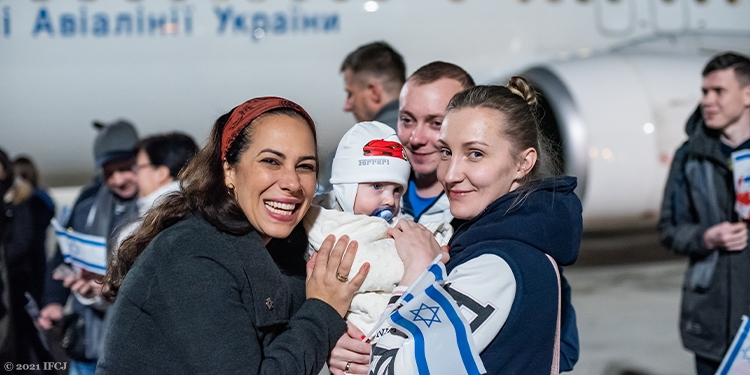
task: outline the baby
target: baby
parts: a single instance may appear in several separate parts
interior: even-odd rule
[[[394,240],[387,237],[386,232],[401,219],[401,198],[407,186],[411,169],[404,150],[394,131],[386,125],[378,122],[363,122],[355,125],[347,132],[339,143],[333,163],[331,177],[333,192],[316,197],[314,203],[303,220],[310,246],[308,256],[318,249],[327,235],[334,234],[337,238],[345,234],[358,242],[358,250],[352,269],[351,278],[363,263],[370,262],[371,268],[367,278],[352,301],[347,319],[367,334],[371,330],[388,304],[391,294],[403,275],[403,265],[396,251]],[[448,223],[433,223],[430,228],[441,246],[447,244],[453,230]]]

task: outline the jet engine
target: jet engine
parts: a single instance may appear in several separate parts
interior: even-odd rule
[[[584,225],[586,230],[604,230],[618,228],[653,227],[657,221],[665,182],[674,152],[686,138],[684,127],[686,121],[698,105],[701,97],[701,72],[708,58],[704,56],[671,56],[655,54],[623,54],[613,53],[574,61],[558,62],[532,67],[522,73],[542,94],[542,128],[556,153],[560,171],[577,176],[579,185],[577,191],[584,206]]]

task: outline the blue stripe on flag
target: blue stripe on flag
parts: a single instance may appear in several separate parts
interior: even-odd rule
[[[64,260],[65,262],[69,262],[71,260],[81,264],[83,264],[92,268],[104,271],[106,271],[106,267],[102,267],[102,266],[87,262],[84,261],[78,258],[73,257],[69,255],[64,255]]]
[[[400,315],[399,311],[395,311],[391,316],[392,321],[410,332],[414,340],[415,346],[415,358],[417,366],[418,374],[423,375],[428,375],[430,374],[425,355],[425,343],[423,335],[421,331],[417,326],[407,319]]]
[[[436,281],[443,280],[443,272],[441,267],[436,264],[432,264],[429,269],[427,270],[433,274],[434,274]]]
[[[745,341],[750,331],[750,324],[746,324],[740,336],[736,346],[733,348],[732,352],[725,365],[723,371],[718,375],[727,375],[740,351],[742,349],[742,345]]]
[[[409,302],[415,297],[410,293],[404,296],[404,301],[408,303]]]
[[[89,240],[72,235],[67,232],[54,231],[59,236],[64,236],[83,243],[91,245],[102,246],[106,246],[106,242],[102,241],[97,241]]]
[[[458,347],[465,368],[469,374],[481,374],[474,360],[474,359],[463,322],[454,309],[449,300],[446,299],[444,295],[435,289],[434,284],[426,289],[426,294],[440,305],[448,317],[451,323],[455,333]]]
[[[735,158],[736,161],[737,159],[737,161],[745,159],[750,158],[750,154],[744,154],[746,155],[741,155]]]

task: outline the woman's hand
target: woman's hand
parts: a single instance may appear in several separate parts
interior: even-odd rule
[[[443,255],[442,261],[447,262],[449,257],[448,252],[446,247],[440,247],[434,238],[432,232],[420,224],[407,220],[401,220],[396,225],[387,232],[388,236],[394,238],[397,251],[404,264],[404,274],[399,285],[404,286],[409,286],[432,262],[439,253]]]
[[[307,298],[317,298],[332,306],[343,318],[351,303],[352,298],[364,281],[370,268],[369,263],[364,263],[354,277],[350,281],[348,278],[357,249],[356,241],[349,242],[349,236],[341,236],[334,246],[335,239],[334,235],[329,235],[322,244],[319,250],[314,253],[307,265],[307,271],[306,294]]]
[[[354,374],[367,374],[369,370],[369,365],[371,345],[363,341],[366,335],[352,323],[347,322],[347,332],[339,339],[331,353],[327,363],[330,371],[333,375]]]

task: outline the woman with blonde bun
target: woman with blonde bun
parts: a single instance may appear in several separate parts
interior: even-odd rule
[[[441,130],[439,142],[441,157],[437,175],[450,201],[451,215],[468,222],[457,229],[450,242],[444,287],[460,309],[462,318],[470,329],[473,344],[488,374],[559,374],[560,316],[560,280],[557,265],[570,265],[576,261],[582,232],[581,202],[574,193],[576,178],[567,176],[544,177],[542,171],[543,140],[536,117],[537,95],[522,77],[513,77],[507,86],[477,86],[458,93],[452,98]],[[404,262],[405,271],[400,286],[409,286],[431,263],[442,250],[423,227],[403,221],[389,231]],[[422,372],[417,358],[420,344],[396,326],[374,342],[370,370],[375,372],[405,374]],[[400,314],[417,326],[426,323],[424,312],[399,310]],[[444,340],[457,340],[448,334]]]

